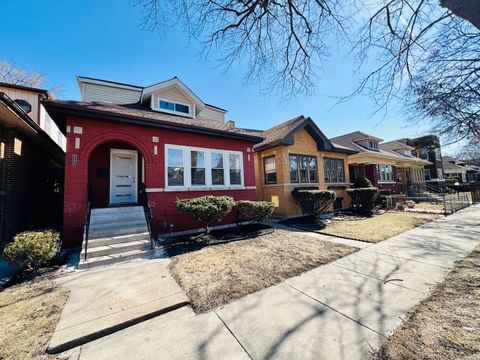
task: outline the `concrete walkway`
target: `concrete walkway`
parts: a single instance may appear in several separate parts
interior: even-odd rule
[[[132,325],[173,310],[188,304],[188,300],[183,291],[172,277],[168,269],[169,259],[142,259],[134,261],[89,270],[81,271],[54,280],[56,285],[70,290],[69,296],[48,348],[48,352],[57,353],[85,343]]]
[[[417,304],[426,297],[432,286],[441,280],[455,261],[464,258],[480,241],[480,206],[475,206],[363,249],[358,252],[251,295],[202,315],[194,316],[187,307],[145,322],[77,348],[71,358],[84,360],[93,359],[222,359],[366,359],[398,325]]]

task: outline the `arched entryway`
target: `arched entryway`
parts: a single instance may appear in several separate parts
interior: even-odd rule
[[[127,143],[119,141],[110,141],[97,146],[90,154],[88,166],[88,190],[92,208],[98,208],[110,206],[129,205],[138,203],[138,191],[141,183],[144,182],[144,159],[140,151],[133,146]]]

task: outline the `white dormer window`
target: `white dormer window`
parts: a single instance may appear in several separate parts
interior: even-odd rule
[[[408,156],[412,156],[412,154],[411,150],[409,150],[405,149],[403,152],[404,155]]]
[[[191,116],[190,107],[190,105],[174,102],[169,101],[161,99],[159,101],[159,109],[170,113],[174,113]]]
[[[378,143],[373,141],[368,141],[368,148],[373,149],[378,149]]]

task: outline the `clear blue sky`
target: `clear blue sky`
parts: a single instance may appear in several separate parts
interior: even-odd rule
[[[264,129],[301,114],[312,117],[327,136],[331,138],[357,129],[388,140],[425,134],[418,126],[409,126],[401,109],[389,112],[385,118],[381,115],[373,115],[374,103],[366,96],[358,96],[348,102],[332,107],[336,102],[332,97],[346,95],[354,89],[360,78],[355,72],[354,62],[342,55],[333,53],[332,58],[323,70],[314,96],[301,97],[282,104],[276,94],[262,95],[256,84],[244,84],[241,71],[233,70],[226,74],[219,68],[214,56],[210,59],[199,58],[200,44],[189,42],[187,36],[178,29],[173,28],[163,36],[153,32],[142,31],[138,25],[141,18],[140,9],[132,6],[130,0],[64,0],[23,1],[1,0],[0,5],[0,28],[2,35],[0,59],[14,62],[19,66],[42,73],[48,81],[48,85],[56,84],[61,85],[60,98],[76,100],[80,97],[75,77],[79,75],[94,77],[139,85],[147,85],[176,76],[180,77],[204,101],[228,109],[227,118],[235,120],[238,126]]]

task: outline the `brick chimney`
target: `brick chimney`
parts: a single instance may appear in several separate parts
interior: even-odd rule
[[[231,120],[228,120],[226,123],[227,129],[234,129],[235,127],[235,121]]]

